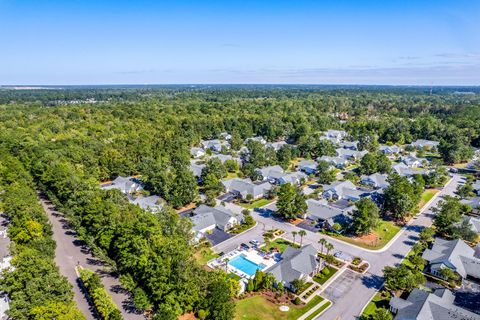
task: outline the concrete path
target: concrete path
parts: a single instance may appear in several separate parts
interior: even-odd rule
[[[327,300],[329,299],[324,299],[324,300],[313,308],[308,311],[297,319],[298,320],[303,320],[310,316],[313,313],[324,305],[331,301]],[[331,307],[331,305],[324,310],[317,316],[319,317]]]
[[[84,242],[76,238],[76,233],[71,227],[68,222],[60,212],[56,211],[53,204],[44,197],[40,196],[41,203],[45,211],[52,226],[53,233],[53,237],[56,242],[55,261],[59,268],[61,274],[65,276],[72,285],[74,294],[74,299],[80,309],[87,319],[96,319],[88,302],[79,284],[75,269],[78,264],[85,268],[95,271],[101,278],[103,284],[114,301],[121,311],[124,319],[144,319],[143,315],[134,313],[134,309],[127,292],[122,287],[117,277],[108,271],[108,267],[101,261],[93,256]]]

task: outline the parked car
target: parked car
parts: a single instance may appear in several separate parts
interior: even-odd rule
[[[257,240],[253,240],[249,241],[249,243],[255,246],[258,246],[259,245],[259,241]]]

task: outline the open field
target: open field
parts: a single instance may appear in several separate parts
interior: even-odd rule
[[[236,313],[235,320],[294,320],[296,319],[323,301],[324,299],[319,296],[316,296],[304,306],[289,305],[290,309],[288,312],[283,312],[279,310],[279,306],[271,302],[267,301],[265,297],[261,296],[255,296],[241,300],[236,303]]]

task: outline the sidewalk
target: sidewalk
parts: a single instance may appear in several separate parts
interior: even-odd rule
[[[298,318],[296,319],[299,320],[303,320],[310,316],[312,314],[317,310],[323,306],[324,305],[330,302],[331,304],[331,301],[325,298],[324,299],[324,300],[313,308],[308,311],[304,314]],[[326,311],[329,307],[324,310],[323,311],[322,313]],[[321,315],[317,315],[317,317],[319,316]],[[331,306],[333,303],[330,305]]]

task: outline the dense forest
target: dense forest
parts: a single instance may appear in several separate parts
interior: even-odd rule
[[[139,308],[157,310],[157,319],[174,319],[184,312],[204,310],[209,319],[231,319],[234,311],[225,274],[207,272],[194,262],[191,245],[190,224],[168,207],[156,214],[148,213],[131,204],[117,191],[105,191],[98,188],[98,183],[123,175],[142,175],[146,181],[155,181],[156,190],[173,207],[180,207],[194,200],[197,194],[196,181],[189,169],[190,149],[203,139],[216,138],[222,132],[229,132],[236,141],[259,135],[270,141],[286,139],[298,145],[301,155],[307,158],[318,154],[322,146],[318,138],[319,133],[328,129],[343,129],[360,141],[372,136],[385,144],[406,144],[418,139],[440,140],[439,151],[445,163],[463,162],[472,156],[472,147],[480,147],[480,94],[474,92],[466,94],[457,92],[459,88],[369,88],[289,87],[169,86],[156,88],[72,88],[57,90],[0,90],[0,143],[2,162],[18,161],[33,178],[37,188],[45,192],[68,216],[84,240],[121,274],[122,283],[134,294],[134,301]],[[52,244],[47,243],[46,259],[51,262]],[[71,298],[66,293],[59,293],[67,306]],[[339,121],[338,113],[348,114],[348,121]],[[22,212],[11,212],[12,219]]]

